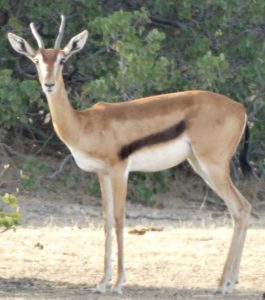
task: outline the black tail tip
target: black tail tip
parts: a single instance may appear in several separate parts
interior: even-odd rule
[[[249,128],[248,124],[246,122],[244,138],[243,148],[240,154],[239,159],[240,164],[242,172],[245,178],[249,178],[253,176],[253,171],[248,161],[248,152],[250,135]]]
[[[251,178],[253,175],[253,171],[251,167],[247,162],[246,164],[242,165],[241,165],[243,176],[246,178]]]
[[[240,166],[244,177],[247,178],[249,178],[253,176],[253,170],[247,159],[246,154],[245,156],[242,152],[241,155],[239,157]]]

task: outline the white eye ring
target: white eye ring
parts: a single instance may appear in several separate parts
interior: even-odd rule
[[[39,64],[39,59],[37,58],[35,58],[33,59],[35,64]]]

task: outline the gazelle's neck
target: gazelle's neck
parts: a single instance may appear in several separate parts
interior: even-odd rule
[[[70,147],[78,141],[78,133],[80,132],[79,127],[80,125],[78,120],[76,111],[73,109],[69,100],[67,92],[65,88],[64,83],[61,77],[57,82],[57,87],[55,92],[46,94],[54,128],[57,134],[62,141]]]

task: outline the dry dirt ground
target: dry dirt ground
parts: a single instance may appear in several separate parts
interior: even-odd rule
[[[128,203],[125,236],[125,247],[127,279],[122,297],[109,292],[105,295],[93,294],[93,288],[102,277],[104,238],[99,199],[70,191],[60,193],[42,188],[33,192],[19,194],[19,199],[23,220],[22,225],[18,227],[16,233],[11,230],[0,235],[0,299],[73,299],[77,300],[86,299],[207,299],[236,299],[261,300],[265,291],[265,205],[258,207],[259,219],[252,216],[242,261],[240,282],[233,294],[225,297],[213,295],[221,272],[232,234],[231,221],[227,212],[217,208],[201,207],[199,203],[176,198],[171,192],[158,196],[164,207],[147,208],[139,204]],[[114,255],[113,260],[115,270],[116,260]],[[0,195],[5,191],[0,189]]]

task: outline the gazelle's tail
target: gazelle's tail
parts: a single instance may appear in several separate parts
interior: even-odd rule
[[[254,174],[253,173],[252,169],[248,161],[247,154],[248,156],[249,144],[249,140],[250,136],[249,127],[247,123],[246,124],[245,128],[243,145],[239,158],[240,164],[244,177],[250,177]]]

